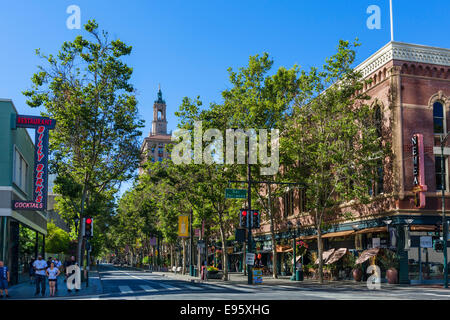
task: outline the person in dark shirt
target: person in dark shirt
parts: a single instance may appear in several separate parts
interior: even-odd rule
[[[4,262],[0,260],[0,298],[3,298],[3,291],[5,291],[7,299],[9,297],[8,290],[8,284],[10,280],[10,274],[9,270],[7,266],[4,266]]]

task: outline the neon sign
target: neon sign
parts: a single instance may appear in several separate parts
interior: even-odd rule
[[[424,192],[427,191],[427,186],[425,185],[424,156],[423,134],[414,134],[411,141],[412,141],[413,168],[413,181],[414,203],[416,208],[425,208],[425,196]]]
[[[33,187],[33,201],[22,201],[12,200],[12,210],[26,210],[43,211],[47,209],[48,177],[48,154],[49,130],[54,129],[55,128],[56,120],[44,117],[33,116],[17,115],[15,123],[16,127],[35,129],[35,156],[33,176],[34,180]]]

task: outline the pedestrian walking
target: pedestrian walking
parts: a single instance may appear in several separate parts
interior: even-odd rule
[[[36,285],[36,290],[35,295],[37,295],[41,292],[42,296],[46,295],[45,294],[46,286],[46,271],[45,271],[48,267],[47,262],[43,259],[42,255],[39,255],[37,260],[33,262],[33,266],[35,271]]]
[[[54,262],[51,262],[49,268],[47,268],[46,273],[49,283],[49,294],[50,296],[54,296],[55,294],[55,287],[57,280],[58,275],[59,277],[60,272],[58,268],[56,267]]]
[[[29,264],[29,271],[30,283],[32,284],[34,279],[33,279],[35,275],[35,271],[33,265],[33,264],[36,259],[32,258]]]
[[[71,256],[70,260],[68,262],[67,260],[65,264],[66,274],[66,282],[69,275],[67,271],[67,267],[71,266],[72,265],[78,265],[78,263],[76,261],[75,256]],[[76,289],[75,289],[77,293],[80,290]],[[68,288],[68,292],[71,292],[70,288],[69,290]]]
[[[9,270],[7,266],[4,266],[4,262],[0,260],[0,298],[3,298],[3,291],[5,291],[6,297],[7,298],[9,298],[10,297],[8,293],[8,284],[10,281],[10,274]]]

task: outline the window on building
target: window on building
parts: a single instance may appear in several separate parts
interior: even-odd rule
[[[287,217],[293,214],[294,212],[294,191],[295,190],[291,189],[284,194],[283,203],[284,201],[284,216]]]
[[[447,159],[448,158],[444,157],[444,167],[442,167],[442,159],[440,156],[436,156],[435,159],[435,166],[436,186],[436,190],[446,190],[446,184],[447,186],[446,179],[447,181],[446,169],[446,165]],[[444,180],[442,180],[442,172],[444,175]]]
[[[303,212],[307,211],[306,206],[306,191],[303,187],[302,189],[299,189],[299,212]]]
[[[28,173],[28,165],[21,153],[15,147],[14,158],[13,178],[13,182],[21,189],[25,192],[26,192]]]
[[[444,134],[445,132],[445,116],[443,104],[440,102],[435,102],[433,105],[433,113],[434,129],[434,133],[437,134]]]

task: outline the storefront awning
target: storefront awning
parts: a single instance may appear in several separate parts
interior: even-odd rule
[[[372,248],[374,249],[369,249],[362,252],[358,259],[356,260],[355,264],[360,264],[375,256],[379,253],[380,249],[381,248]]]
[[[434,232],[436,230],[436,226],[434,225],[411,225],[410,228],[411,231],[423,231]]]
[[[292,247],[288,245],[276,245],[276,252],[289,252],[290,249],[292,252]]]
[[[336,250],[335,250],[333,254],[329,257],[326,263],[327,265],[330,264],[334,263],[338,261],[346,254],[347,254],[348,250],[347,248],[341,248]]]
[[[329,233],[322,235],[322,238],[341,237],[350,235],[356,232],[353,230],[347,230],[349,231],[344,231]]]
[[[388,226],[384,226],[382,227],[378,227],[363,229],[355,232],[354,234],[374,233],[387,232],[388,232],[387,227]]]
[[[334,253],[335,249],[334,248],[329,250],[328,250],[322,253],[322,256],[323,262],[327,261],[328,258]],[[319,258],[317,258],[315,262],[315,264],[319,264]]]
[[[298,238],[301,240],[309,240],[316,239],[317,237],[317,235],[312,235],[308,236],[304,236]]]

